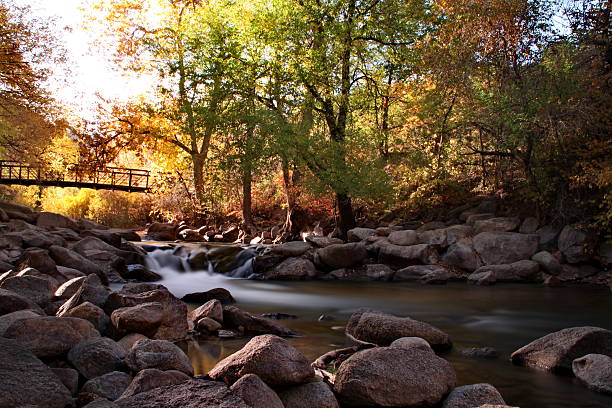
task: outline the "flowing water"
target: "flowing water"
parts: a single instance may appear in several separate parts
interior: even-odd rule
[[[422,285],[417,283],[388,283],[380,282],[360,283],[327,281],[275,282],[232,278],[213,272],[221,263],[211,253],[210,264],[193,271],[185,260],[192,249],[157,249],[149,255],[148,266],[163,276],[162,284],[179,297],[192,292],[204,291],[217,287],[227,288],[237,300],[239,307],[252,313],[280,312],[296,315],[297,319],[280,321],[302,336],[289,340],[311,360],[332,349],[345,346],[344,327],[352,312],[361,307],[368,307],[402,316],[407,316],[433,324],[449,334],[454,344],[453,351],[442,356],[452,363],[457,373],[459,385],[487,382],[496,386],[510,405],[526,408],[612,407],[612,397],[591,392],[571,376],[560,376],[511,364],[508,359],[512,352],[535,339],[563,328],[575,326],[596,326],[612,329],[612,295],[607,288],[582,287],[547,288],[536,285],[511,284],[482,287],[459,283],[437,286]],[[249,339],[212,340],[190,345],[189,354],[197,374],[206,373],[216,362],[241,348]],[[241,260],[226,268],[230,275],[247,277],[251,274],[250,259],[257,252],[249,248],[246,253],[239,249],[234,253]],[[500,352],[500,358],[493,360],[474,359],[463,356],[459,350],[471,347],[493,347]],[[322,314],[333,315],[334,321],[319,322],[318,318]],[[210,247],[198,246],[198,250],[211,251]]]

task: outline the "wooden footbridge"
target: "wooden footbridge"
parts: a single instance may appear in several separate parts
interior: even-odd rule
[[[42,166],[32,165],[21,162],[0,160],[0,184],[32,186],[32,185],[43,186],[85,188],[114,190],[132,192],[149,192],[150,172],[146,170],[114,167],[107,167],[95,168],[77,165],[70,165],[62,172],[47,169]]]

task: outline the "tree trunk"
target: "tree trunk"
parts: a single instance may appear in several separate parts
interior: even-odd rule
[[[253,223],[252,216],[252,174],[250,166],[246,165],[243,169],[242,179],[243,191],[242,210],[243,226],[246,231]]]
[[[282,163],[283,183],[287,207],[286,212],[286,218],[285,223],[283,227],[284,234],[287,234],[288,236],[292,235],[293,223],[292,219],[295,206],[295,199],[293,189],[293,185],[289,171],[289,165],[288,160],[284,157],[282,157]]]
[[[205,205],[205,191],[204,172],[205,158],[201,155],[196,154],[192,155],[193,169],[194,184],[198,203],[201,208],[199,209],[203,209]]]
[[[338,209],[338,217],[337,224],[340,231],[342,237],[346,238],[348,230],[355,228],[356,224],[352,206],[352,201],[350,197],[345,193],[336,193],[336,197]]]

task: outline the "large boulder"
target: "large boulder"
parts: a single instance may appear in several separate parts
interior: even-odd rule
[[[78,224],[73,219],[63,216],[59,214],[47,212],[40,212],[37,217],[36,226],[47,229],[66,228],[73,230],[78,231]]]
[[[15,341],[0,337],[0,407],[31,407],[64,408],[73,406],[70,392],[51,369],[42,362],[33,354]]]
[[[357,242],[362,241],[366,239],[371,236],[376,234],[376,230],[369,228],[364,228],[359,227],[352,229],[347,232],[347,237],[349,241],[353,242]]]
[[[402,246],[390,244],[381,246],[378,253],[378,262],[381,263],[401,268],[417,264],[435,264],[439,262],[439,255],[434,246],[427,244],[421,244],[409,246]]]
[[[358,265],[364,262],[368,256],[368,252],[365,245],[361,243],[350,243],[346,244],[338,244],[330,245],[320,249],[315,252],[315,262],[316,264],[328,269],[336,269],[347,268]]]
[[[63,316],[71,309],[85,302],[89,302],[99,307],[104,306],[109,296],[110,290],[102,285],[97,275],[92,274],[85,277],[81,283],[79,288],[60,308],[57,313],[57,316]]]
[[[134,372],[138,372],[145,369],[152,368],[162,370],[175,370],[180,371],[188,375],[193,376],[193,369],[190,361],[187,355],[176,345],[168,341],[143,339],[134,344],[125,358],[125,362],[130,369]]]
[[[317,276],[317,271],[314,265],[310,260],[301,258],[287,258],[275,267],[265,273],[265,278],[272,280],[303,280],[312,279]]]
[[[50,256],[47,250],[35,248],[37,249],[29,249],[24,252],[18,261],[19,269],[20,271],[29,267],[33,268],[45,274],[58,278],[58,282],[61,278],[61,275],[58,275],[57,265],[53,259]]]
[[[529,260],[538,250],[539,240],[537,235],[531,235],[509,232],[484,232],[477,235],[473,238],[474,248],[486,265],[496,265],[507,264],[523,260]]]
[[[0,284],[0,288],[12,291],[26,298],[43,307],[51,301],[55,289],[55,285],[50,280],[34,276],[15,276],[6,280]]]
[[[572,368],[574,375],[590,389],[594,391],[612,395],[612,359],[610,356],[599,354],[589,354],[573,361]]]
[[[486,278],[488,284],[490,279],[492,279],[496,282],[531,282],[537,280],[539,277],[539,264],[536,262],[528,260],[523,260],[506,265],[490,265],[481,267],[469,276],[468,281],[472,283],[480,283],[481,279]]]
[[[140,393],[156,388],[174,385],[187,381],[191,378],[185,373],[175,370],[162,371],[157,369],[143,369],[134,378],[129,385],[121,395],[120,398],[127,398]]]
[[[426,244],[435,245],[442,247],[448,247],[448,237],[447,230],[444,228],[441,229],[438,229],[426,231],[418,234],[418,242]]]
[[[17,311],[29,309],[40,314],[44,314],[42,310],[36,303],[29,299],[14,292],[0,288],[0,316]]]
[[[68,360],[79,372],[84,378],[91,379],[113,371],[118,371],[124,368],[123,360],[126,354],[123,348],[111,339],[106,337],[95,337],[88,338],[74,345],[69,351],[67,356]]]
[[[82,319],[74,318],[44,317],[33,317],[35,318],[22,319],[14,322],[6,331],[4,335],[7,338],[14,339],[27,349],[40,358],[49,358],[62,357],[75,345],[81,341],[93,337],[99,337],[100,335],[90,322]]]
[[[369,264],[354,268],[345,268],[332,271],[323,278],[326,280],[337,280],[360,281],[387,281],[391,280],[395,272],[388,266],[383,264]]]
[[[287,408],[280,399],[278,395],[269,387],[255,374],[247,374],[242,377],[231,386],[230,390],[240,397],[252,408]]]
[[[539,244],[541,249],[546,250],[553,250],[557,249],[558,245],[558,238],[561,228],[551,225],[545,225],[538,229],[535,233],[539,238]]]
[[[559,275],[562,271],[562,266],[558,259],[550,253],[546,251],[540,251],[532,256],[532,260],[538,263],[543,270],[547,273],[551,275]]]
[[[188,320],[193,324],[203,318],[210,318],[220,323],[223,323],[223,306],[219,300],[214,299],[209,301],[197,308],[193,310],[188,313]]]
[[[419,238],[418,233],[414,230],[402,230],[400,231],[396,231],[392,232],[388,235],[388,239],[390,243],[394,245],[405,246],[411,246],[419,243]]]
[[[187,306],[161,285],[153,285],[156,289],[150,290],[151,284],[142,284],[132,287],[133,290],[139,287],[146,291],[135,293],[126,292],[131,287],[125,288],[120,292],[115,292],[111,293],[105,305],[105,311],[110,315],[114,310],[125,307],[131,307],[146,303],[156,302],[162,304],[164,315],[161,323],[151,338],[157,339],[173,341],[185,339],[188,331],[187,316]]]
[[[282,336],[295,336],[294,332],[287,328],[270,319],[252,314],[244,311],[234,306],[225,306],[223,309],[223,319],[224,327],[231,329],[242,330],[245,332],[253,334],[272,334]]]
[[[153,222],[149,227],[147,231],[147,235],[151,240],[158,241],[174,241],[176,238],[177,225],[166,223]]]
[[[226,385],[222,383],[197,379],[193,379],[176,385],[155,388],[149,391],[140,393],[130,397],[120,399],[114,402],[120,408],[175,408],[179,407],[184,408],[250,408],[241,398],[230,391]]]
[[[129,264],[138,264],[144,262],[144,260],[140,253],[133,251],[126,251],[118,248],[106,242],[99,238],[92,236],[82,239],[73,245],[72,249],[83,256],[87,258],[92,251],[98,251],[110,253],[122,258]],[[121,240],[119,236],[119,246],[121,242]]]
[[[474,271],[483,265],[482,259],[474,249],[472,238],[467,237],[460,239],[450,246],[442,258],[442,263],[448,265],[454,266],[467,271]]]
[[[449,268],[442,265],[414,265],[396,271],[393,277],[393,281],[415,281],[430,282],[434,280],[439,281],[444,280],[446,281],[456,279],[456,274]]]
[[[474,224],[474,231],[476,235],[483,232],[508,232],[515,231],[520,225],[520,218],[516,217],[499,217],[495,218],[491,218],[483,220],[476,221]]]
[[[327,384],[323,382],[311,382],[304,384],[284,389],[278,394],[285,408],[340,408],[339,404],[333,392]]]
[[[568,328],[549,334],[530,343],[511,354],[511,359],[514,364],[528,366],[545,370],[564,373],[571,372],[573,360],[591,353],[612,356],[612,331],[601,328],[585,326],[587,327],[578,327]]]
[[[565,226],[558,237],[558,248],[563,254],[567,262],[572,264],[587,261],[593,257],[595,240],[593,237],[586,233],[569,226]]]
[[[537,218],[533,217],[528,217],[523,220],[519,229],[519,232],[525,234],[535,234],[539,226],[539,222]]]
[[[290,241],[292,242],[287,242],[280,245],[272,248],[270,251],[271,254],[286,257],[298,257],[302,255],[313,247],[307,242],[301,241]]]
[[[81,237],[94,237],[99,239],[116,248],[120,248],[122,239],[121,235],[117,233],[107,230],[97,229],[87,229],[81,232]]]
[[[82,387],[81,392],[84,393],[94,394],[100,397],[113,401],[119,398],[129,386],[132,381],[132,376],[124,372],[117,371],[113,371],[89,380]]]
[[[346,333],[361,342],[373,343],[382,346],[389,346],[393,341],[403,337],[420,337],[427,341],[435,350],[445,350],[452,347],[452,343],[448,335],[435,327],[427,323],[412,319],[408,317],[399,317],[384,313],[366,309],[358,311],[352,315],[346,327]]]
[[[344,244],[344,241],[338,238],[328,237],[323,237],[311,235],[306,237],[306,241],[311,243],[317,247],[322,248],[332,245],[337,244]]]
[[[492,385],[485,383],[481,383],[479,384],[468,385],[455,388],[448,396],[443,403],[442,408],[471,408],[478,407],[485,404],[498,405],[505,405],[505,401],[497,389]]]
[[[432,406],[439,403],[445,395],[453,389],[456,381],[456,377],[452,366],[445,360],[430,352],[417,349],[406,349],[387,347],[382,347],[358,352],[342,363],[336,374],[334,389],[343,406],[357,407],[364,406],[399,407],[411,407]]]
[[[104,333],[108,330],[110,322],[109,318],[100,307],[97,306],[90,302],[84,302],[75,307],[68,310],[62,317],[69,317],[80,318],[91,322],[100,333]]]
[[[210,378],[232,384],[244,375],[251,374],[256,374],[267,384],[272,387],[280,387],[301,384],[315,374],[308,359],[288,342],[280,337],[269,335],[261,335],[253,338],[240,350],[219,362],[208,374]]]
[[[164,317],[163,305],[158,302],[149,302],[134,306],[121,308],[114,310],[110,317],[114,331],[118,337],[131,332],[140,333],[149,336],[153,336],[162,322]]]
[[[40,313],[37,313],[31,310],[20,310],[13,312],[0,316],[0,337],[3,337],[6,330],[16,321],[29,318],[40,317]]]
[[[87,275],[94,274],[98,276],[103,284],[107,285],[109,282],[107,275],[100,267],[78,253],[67,248],[54,245],[49,248],[49,254],[58,266],[59,265],[69,268],[72,268],[81,271]]]

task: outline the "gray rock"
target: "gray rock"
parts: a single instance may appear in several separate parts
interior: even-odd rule
[[[587,261],[592,257],[591,253],[593,249],[595,240],[592,237],[585,233],[569,226],[565,226],[558,237],[558,245],[559,249],[563,254],[567,262],[572,264]]]
[[[232,384],[244,375],[255,374],[271,387],[280,387],[301,384],[315,374],[308,359],[288,342],[280,337],[269,335],[261,335],[253,338],[240,350],[219,362],[208,374],[211,379]]]
[[[63,408],[73,406],[70,392],[64,385],[53,371],[30,352],[13,340],[0,338],[0,407],[21,407],[30,406],[50,408]]]
[[[183,372],[189,376],[193,376],[193,369],[190,361],[187,355],[178,347],[169,341],[144,339],[136,342],[127,354],[125,361],[127,365],[132,371],[137,372],[149,368],[155,368],[161,370],[175,370]]]
[[[389,347],[404,349],[411,349],[416,348],[425,351],[429,352],[434,353],[434,352],[429,343],[423,339],[419,337],[402,337],[392,342]]]
[[[528,217],[523,220],[523,221],[519,229],[519,232],[525,234],[535,234],[539,226],[539,221],[534,217]]]
[[[445,228],[443,229],[439,229],[431,230],[418,234],[418,241],[421,243],[433,245],[438,245],[442,247],[448,247],[448,240],[447,229]]]
[[[442,258],[442,263],[460,268],[469,271],[474,271],[483,265],[482,259],[475,250],[473,246],[473,242],[472,238],[461,238],[449,247],[447,251]]]
[[[612,395],[612,359],[610,356],[599,354],[590,354],[574,360],[572,364],[572,368],[574,375],[590,389],[597,392]]]
[[[409,246],[387,245],[380,247],[378,254],[378,262],[384,264],[401,268],[417,264],[435,264],[439,262],[439,255],[434,246],[426,244],[420,244]]]
[[[131,332],[144,334],[149,337],[155,334],[163,320],[164,314],[163,305],[158,302],[149,302],[134,306],[121,308],[114,310],[110,317],[113,328],[118,337]]]
[[[562,272],[562,268],[561,264],[558,259],[547,251],[542,251],[533,255],[531,259],[539,264],[542,269],[546,272],[551,275],[557,275]]]
[[[405,349],[385,347],[365,350],[352,355],[341,365],[336,374],[334,389],[343,406],[355,407],[366,406],[401,407],[433,406],[441,401],[444,395],[451,391],[455,384],[456,378],[453,368],[447,361],[430,352],[417,349]]]
[[[399,231],[394,231],[389,234],[388,239],[391,244],[402,246],[409,246],[414,245],[419,243],[419,238],[417,232],[413,230],[403,230]]]
[[[570,372],[573,360],[589,354],[600,354],[612,356],[612,331],[601,328],[588,326],[568,328],[549,334],[530,343],[511,354],[511,359],[514,364],[527,366],[555,372]]]
[[[486,265],[496,265],[507,264],[523,260],[528,260],[537,252],[539,243],[538,235],[530,235],[508,232],[484,232],[475,236],[473,240],[474,248]]]
[[[49,253],[51,257],[55,262],[58,265],[78,270],[88,275],[95,274],[100,278],[101,283],[105,284],[105,285],[109,283],[108,278],[103,270],[97,265],[78,253],[69,249],[55,245],[49,248]]]
[[[397,339],[404,337],[419,337],[425,340],[436,350],[443,350],[451,348],[452,344],[448,335],[435,327],[426,323],[406,317],[399,317],[384,313],[365,309],[357,312],[352,315],[346,327],[346,333],[358,340],[364,342],[373,343],[382,346],[387,346]]]
[[[381,264],[368,264],[353,269],[345,268],[332,271],[323,278],[326,280],[337,280],[360,281],[390,281],[395,272],[388,266]]]
[[[78,231],[78,227],[77,222],[67,217],[63,216],[59,214],[47,212],[40,212],[37,218],[36,225],[39,227],[51,229],[60,228],[66,228]]]
[[[212,319],[220,323],[223,323],[223,306],[219,300],[214,299],[209,301],[197,308],[193,310],[188,313],[188,318],[191,323],[194,324],[202,318],[207,317]]]
[[[287,408],[280,399],[278,395],[269,387],[255,374],[247,374],[242,377],[233,384],[230,388],[230,390],[240,397],[252,408]]]
[[[157,388],[126,398],[119,399],[114,403],[120,408],[228,408],[250,408],[240,397],[231,392],[225,384],[216,382],[197,379],[193,379],[176,385]]]
[[[498,405],[505,405],[505,402],[498,390],[490,384],[483,383],[479,384],[468,385],[455,388],[448,396],[442,405],[442,408],[469,408],[478,407],[485,404]]]
[[[499,217],[483,220],[479,220],[474,223],[474,231],[476,235],[483,232],[510,232],[516,230],[520,225],[520,219],[517,217]]]
[[[496,216],[492,213],[471,213],[465,220],[467,225],[472,226],[474,226],[477,221],[480,221],[490,219],[495,217]]]
[[[299,257],[312,248],[312,247],[308,242],[300,241],[292,241],[290,242],[286,242],[278,246],[272,248],[270,251],[273,255],[277,255],[285,257]]]
[[[60,380],[70,392],[73,396],[78,392],[79,378],[79,374],[77,370],[70,368],[50,368],[53,372]]]
[[[332,245],[339,244],[345,244],[343,243],[345,242],[338,238],[327,237],[323,237],[315,236],[311,235],[306,237],[306,241],[311,243],[317,247],[322,248]]]
[[[39,314],[44,314],[41,308],[35,303],[31,300],[11,291],[3,289],[0,289],[0,316],[21,310],[31,310]]]
[[[233,329],[254,334],[272,334],[282,336],[293,336],[296,334],[286,327],[272,320],[246,312],[234,306],[225,306],[223,310],[223,317],[224,327],[228,329]]]
[[[121,338],[117,343],[123,348],[126,353],[126,355],[137,342],[144,339],[148,339],[147,337],[141,334],[137,333],[131,333]]]
[[[100,335],[90,322],[82,319],[74,318],[44,317],[36,317],[16,321],[6,330],[4,336],[15,340],[39,358],[51,358],[62,357],[76,344],[83,340],[93,337],[99,337]]]
[[[0,316],[0,337],[4,336],[5,331],[16,321],[23,319],[31,318],[36,317],[40,317],[40,314],[28,309],[24,310],[20,310]]]
[[[544,250],[553,250],[557,249],[557,240],[561,229],[557,227],[549,225],[545,225],[537,230],[535,234],[538,235],[539,239],[540,248]]]
[[[347,233],[347,237],[349,241],[353,242],[357,242],[362,241],[375,234],[376,234],[376,230],[368,228],[358,228],[360,227],[349,230]]]
[[[285,408],[340,408],[339,404],[333,392],[327,384],[323,382],[311,382],[308,383],[284,389],[278,394]]]
[[[446,247],[454,244],[463,238],[469,237],[473,235],[473,228],[468,225],[456,225],[445,228],[446,236]]]
[[[88,380],[83,386],[80,392],[94,394],[111,401],[117,400],[128,387],[132,381],[132,377],[126,373],[118,371],[114,371]]]
[[[310,260],[301,258],[287,258],[271,270],[267,271],[265,274],[265,279],[276,280],[303,280],[312,279],[317,276],[317,271],[314,265]]]
[[[174,370],[164,371],[156,369],[144,369],[137,374],[126,389],[121,395],[120,398],[125,398],[157,388],[175,385],[190,380],[191,377],[182,372]]]
[[[497,282],[526,282],[535,281],[539,276],[539,264],[536,262],[528,260],[523,260],[506,265],[490,265],[484,266],[475,271],[467,280],[471,282],[479,280],[483,273],[491,272]]]
[[[368,257],[368,253],[364,244],[360,243],[349,243],[347,244],[335,244],[319,249],[315,253],[315,263],[323,266],[324,268],[333,269],[349,268],[353,266],[361,264]]]
[[[12,291],[26,298],[43,307],[51,301],[55,287],[49,280],[33,276],[15,276],[6,280],[0,284],[0,288]]]
[[[110,372],[122,370],[124,367],[123,360],[126,354],[123,348],[115,342],[109,338],[103,337],[94,337],[82,341],[73,346],[68,353],[68,360],[85,378],[90,379],[106,374]]]
[[[106,332],[109,327],[110,321],[109,317],[104,312],[101,308],[89,302],[85,302],[67,311],[62,317],[70,317],[83,319],[91,322],[96,329],[101,333]]]

